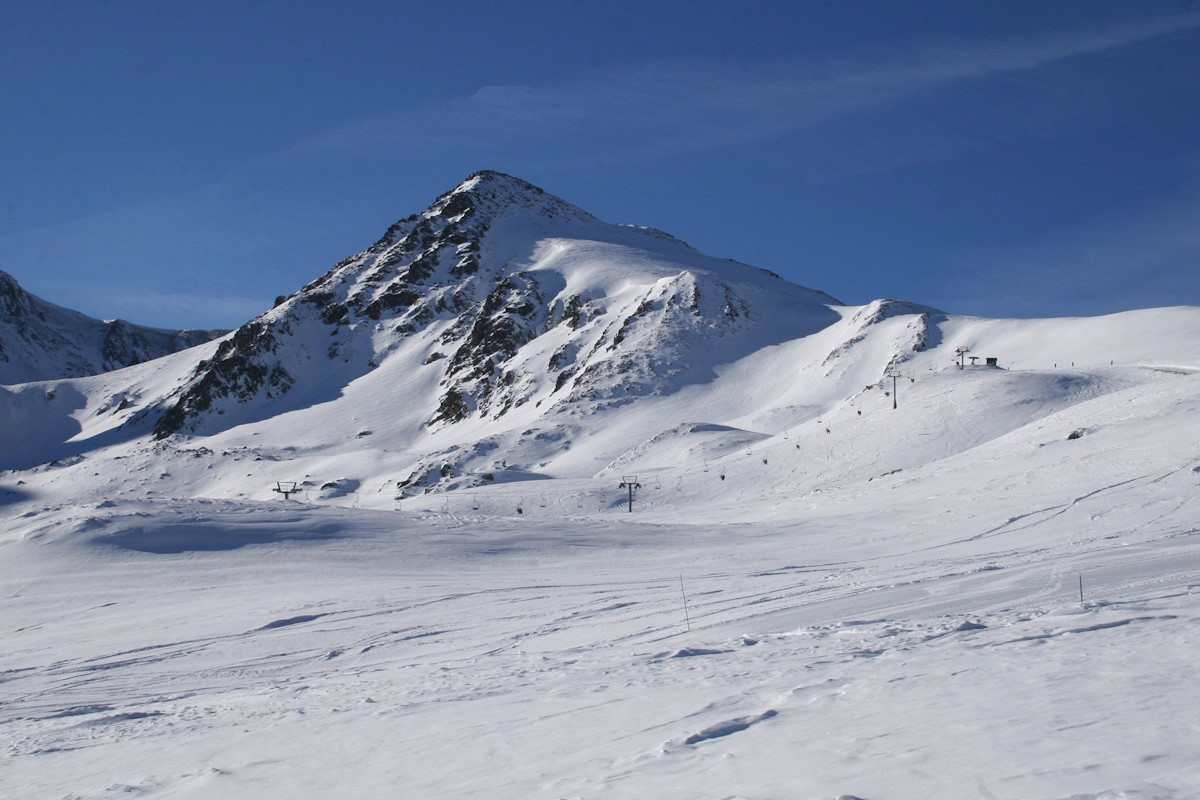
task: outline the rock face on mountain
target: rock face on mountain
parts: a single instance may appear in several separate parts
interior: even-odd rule
[[[225,333],[224,331],[166,330],[136,325],[122,320],[104,321],[46,302],[22,289],[11,276],[0,271],[0,385],[98,374],[150,360],[207,342]]]
[[[426,425],[451,426],[472,418],[496,419],[532,401],[543,411],[578,413],[642,396],[668,393],[712,376],[711,368],[761,347],[814,332],[838,320],[830,296],[791,284],[763,270],[702,255],[676,238],[651,229],[608,224],[524,181],[495,172],[480,172],[436,200],[425,212],[395,222],[369,249],[343,262],[231,335],[168,401],[155,433],[161,438],[177,432],[206,432],[327,399],[398,351],[421,348],[421,363],[440,372]]]

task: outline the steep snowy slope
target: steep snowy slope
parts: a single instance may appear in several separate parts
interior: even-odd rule
[[[122,320],[103,321],[51,304],[26,292],[7,274],[0,272],[0,385],[98,374],[143,362],[201,344],[223,335],[223,331],[165,330],[136,325]]]

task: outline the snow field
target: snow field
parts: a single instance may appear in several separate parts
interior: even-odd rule
[[[7,796],[279,796],[357,795],[582,797],[1101,796],[1189,797],[1199,789],[1189,668],[1197,643],[1195,592],[1200,585],[1195,533],[1161,537],[1148,530],[1127,546],[1077,545],[1066,558],[1011,541],[990,551],[987,561],[878,544],[876,558],[833,562],[847,530],[798,531],[778,526],[676,526],[581,522],[564,531],[553,523],[497,520],[487,526],[359,511],[297,507],[281,519],[276,506],[167,502],[92,509],[91,519],[30,522],[31,536],[5,545],[6,646],[3,723],[8,744],[0,786]],[[175,542],[208,547],[214,530],[226,532],[225,547],[158,554],[136,549],[166,525],[185,528]],[[1084,573],[1089,601],[1079,605],[1074,576]],[[678,576],[682,575],[692,627],[687,631]],[[290,537],[263,541],[272,528]]]

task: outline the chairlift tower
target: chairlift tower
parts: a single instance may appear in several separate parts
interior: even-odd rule
[[[297,486],[297,483],[293,481],[279,481],[273,491],[284,495],[285,500],[289,498],[291,494],[297,493],[300,491]]]
[[[892,398],[893,400],[893,409],[897,409],[897,380],[902,374],[897,370],[893,369],[888,371],[886,377],[892,378],[893,382]]]
[[[640,483],[638,483],[636,475],[622,476],[622,481],[618,487],[628,489],[628,512],[632,512],[633,494],[634,488],[642,488]]]
[[[960,366],[960,370],[964,368],[965,354],[970,352],[970,348],[963,346],[957,348],[955,352],[959,359]]]

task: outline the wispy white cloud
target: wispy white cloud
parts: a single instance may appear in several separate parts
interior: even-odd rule
[[[1200,12],[1124,22],[1107,28],[1029,37],[963,42],[932,42],[836,64],[812,64],[801,60],[762,62],[749,65],[719,61],[671,61],[609,67],[584,76],[532,86],[485,86],[470,96],[367,118],[307,139],[279,157],[327,156],[410,147],[439,152],[473,151],[484,155],[534,147],[548,159],[572,158],[621,159],[650,158],[755,142],[808,129],[854,113],[888,107],[932,90],[1042,68],[1071,60],[1107,56],[1163,38],[1200,33]]]

